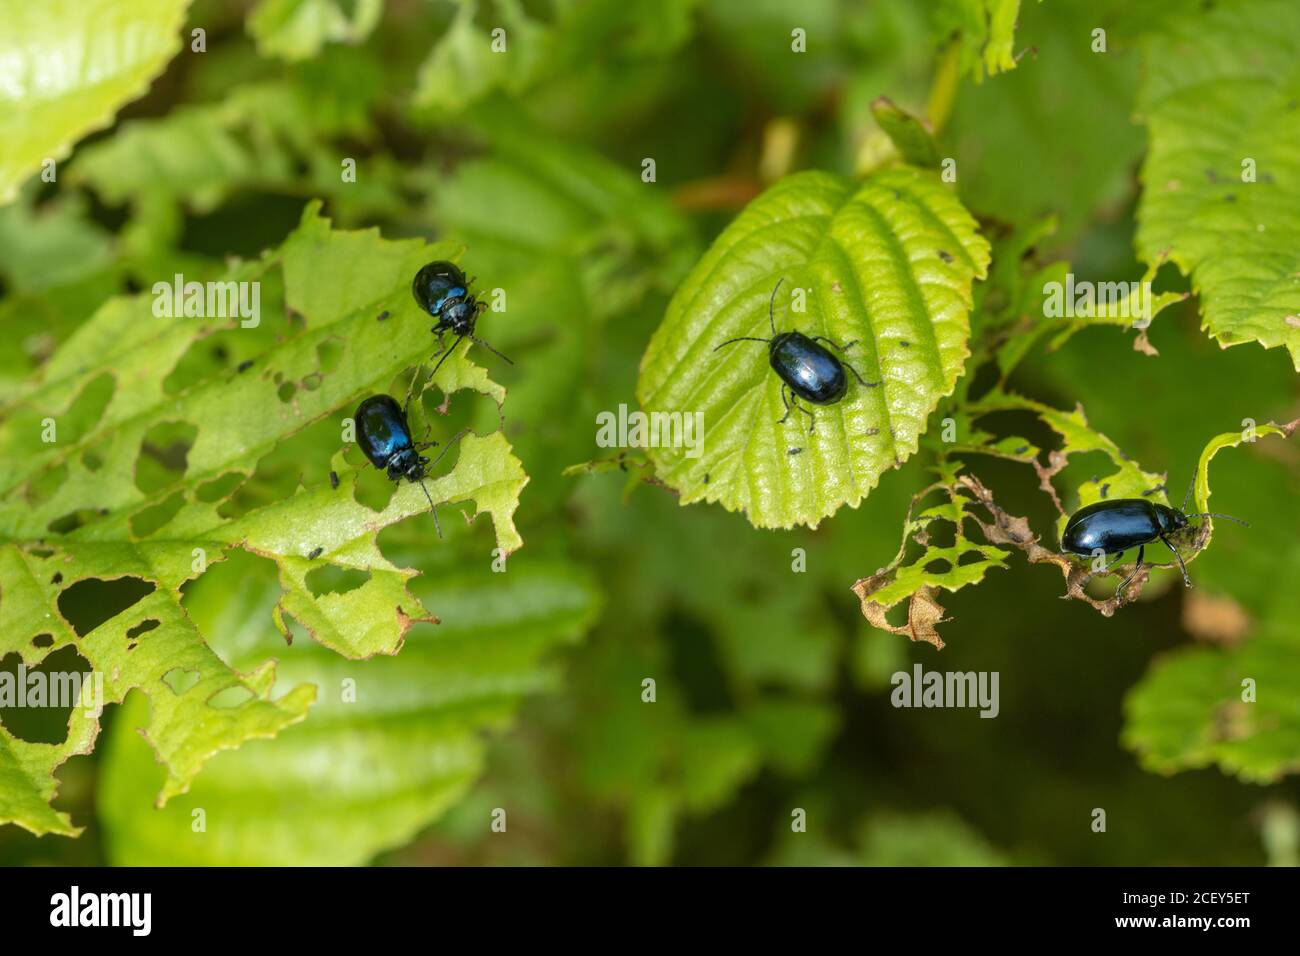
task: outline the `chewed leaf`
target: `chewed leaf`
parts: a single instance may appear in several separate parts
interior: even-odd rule
[[[165,770],[160,802],[185,791],[209,757],[302,720],[316,693],[311,685],[276,689],[273,661],[252,661],[248,673],[236,672],[211,651],[181,605],[181,589],[239,548],[275,562],[283,591],[274,618],[286,635],[290,616],[333,652],[351,659],[396,654],[411,623],[435,618],[407,588],[415,572],[386,560],[375,539],[380,530],[406,518],[427,522],[427,538],[437,540],[421,488],[403,482],[378,509],[364,504],[354,495],[357,472],[339,452],[349,419],[360,397],[390,389],[433,351],[428,319],[410,298],[410,277],[425,260],[457,256],[456,245],[385,241],[376,231],[335,232],[311,204],[289,240],[254,263],[235,263],[216,285],[255,309],[235,315],[158,314],[171,282],[145,295],[109,300],[0,406],[0,656],[16,652],[29,666],[72,646],[104,681],[104,702],[117,703],[138,689],[150,704],[143,732]],[[424,483],[449,520],[463,501],[490,517],[498,548],[507,553],[522,545],[512,518],[527,477],[502,433],[464,436]],[[69,823],[36,803],[53,793],[51,770],[73,753],[89,752],[100,716],[76,711],[66,743],[32,748],[0,727],[0,773],[15,774],[14,797],[0,817],[39,832],[71,832]],[[485,394],[498,410],[505,393],[459,350],[432,380],[450,405],[466,389]],[[108,618],[78,625],[67,609],[79,589],[104,585],[134,597]],[[360,582],[342,589],[320,584],[320,574],[354,575]]]
[[[952,465],[945,468],[941,480],[914,496],[899,553],[890,565],[852,585],[865,617],[873,626],[942,648],[944,644],[936,627],[946,619],[937,598],[938,588],[954,591],[982,580],[989,569],[1003,566],[1010,553],[989,541],[972,541],[965,532],[975,518],[968,510],[972,502],[968,490],[960,482]],[[885,613],[906,598],[909,602],[906,622],[898,626],[890,623]],[[949,526],[939,533],[952,544],[937,544],[932,539],[937,522]],[[918,511],[918,506],[938,492],[947,499]]]
[[[659,479],[680,492],[682,504],[706,499],[744,513],[756,527],[814,526],[844,504],[855,505],[874,488],[882,474],[911,456],[939,398],[950,393],[967,357],[972,281],[985,274],[990,250],[973,220],[935,176],[905,167],[879,172],[860,185],[822,172],[805,172],[788,177],[751,203],[714,243],[676,293],[643,358],[637,392],[644,412],[674,421],[702,415],[703,441],[650,449]],[[807,417],[796,413],[785,419],[781,382],[769,365],[766,347],[746,341],[715,352],[718,345],[739,336],[770,337],[769,302],[779,280],[783,280],[776,302],[775,328],[831,339],[870,386],[850,375],[847,395],[835,405],[813,408],[817,430],[810,435]]]
[[[0,203],[12,201],[18,185],[49,159],[62,161],[75,141],[91,131],[109,124],[120,107],[142,93],[180,47],[179,31],[190,0],[47,0],[41,4],[4,3],[0,36],[0,141],[5,145],[0,157]]]
[[[378,852],[407,842],[461,796],[482,772],[487,744],[484,731],[507,722],[521,696],[554,688],[559,674],[548,658],[557,647],[576,641],[597,614],[600,598],[589,575],[568,564],[548,562],[512,567],[509,574],[462,570],[422,579],[427,602],[441,610],[446,623],[411,640],[399,656],[352,662],[310,642],[283,657],[285,677],[326,688],[306,720],[272,740],[257,741],[214,759],[187,793],[157,811],[146,805],[160,771],[133,729],[146,720],[137,700],[123,710],[107,735],[100,803],[110,860],[117,865],[362,865]],[[240,593],[229,595],[230,574],[200,581],[194,594],[196,619],[238,666],[276,652],[281,638],[261,624],[277,590],[274,574],[244,558],[239,571]],[[191,827],[196,807],[222,822],[195,840]],[[356,688],[351,698],[338,693],[340,686]]]
[[[1186,648],[1160,660],[1127,697],[1124,744],[1139,753],[1146,768],[1164,773],[1215,765],[1249,782],[1268,783],[1297,771],[1296,754],[1300,748],[1300,717],[1294,704],[1300,691],[1300,645],[1295,624],[1300,594],[1290,583],[1300,565],[1300,549],[1293,545],[1272,559],[1289,571],[1281,574],[1247,639],[1235,646]],[[1251,433],[1228,432],[1210,441],[1202,452],[1194,484],[1197,511],[1207,511],[1210,497],[1208,465],[1219,451],[1267,436],[1290,437],[1300,426],[1300,419],[1281,425],[1257,425]],[[1214,523],[1209,517],[1202,522],[1194,544],[1198,551],[1208,544]]]
[[[972,420],[997,412],[1031,412],[1061,437],[1061,447],[1045,453],[1025,439],[1014,436],[998,437],[975,429],[968,441],[947,446],[937,467],[941,480],[914,495],[902,545],[893,563],[852,585],[864,616],[873,626],[942,648],[937,626],[947,620],[937,599],[939,588],[952,591],[981,582],[989,568],[1006,567],[1013,548],[1022,551],[1029,562],[1052,564],[1063,574],[1067,599],[1083,600],[1108,617],[1140,593],[1153,565],[1134,568],[1129,587],[1105,599],[1093,597],[1084,588],[1100,572],[1053,546],[1069,516],[1054,480],[1075,453],[1099,452],[1109,457],[1116,470],[1080,485],[1078,507],[1109,498],[1141,498],[1167,504],[1163,476],[1145,471],[1107,437],[1091,428],[1081,408],[1066,412],[998,388],[962,410]],[[1037,472],[1041,490],[1049,495],[1058,512],[1055,539],[1047,545],[1025,518],[999,503],[984,483],[949,459],[947,455],[985,455],[1029,465]],[[906,600],[908,604],[906,622],[895,624],[888,619],[887,611]],[[1208,524],[1185,556],[1189,562],[1208,540]],[[918,506],[939,490],[948,500],[918,511]],[[952,545],[935,545],[932,540],[937,522],[947,526],[940,532]],[[1107,574],[1129,576],[1129,568],[1113,567]],[[1260,434],[1279,432],[1272,426],[1262,426]],[[1240,438],[1234,434],[1215,439],[1220,442]]]
[[[1138,215],[1137,248],[1147,263],[1160,263],[1166,256],[1188,275],[1203,301],[1204,328],[1225,347],[1255,340],[1267,348],[1286,346],[1300,370],[1300,285],[1295,276],[1300,254],[1300,69],[1293,41],[1300,29],[1300,7],[1291,0],[1220,6],[1198,16],[1173,18],[1170,32],[1149,42],[1139,108],[1148,123],[1150,146],[1141,174],[1144,185]]]

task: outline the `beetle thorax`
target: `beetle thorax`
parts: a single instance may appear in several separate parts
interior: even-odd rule
[[[392,481],[404,477],[413,481],[423,477],[423,462],[427,460],[417,455],[414,449],[408,447],[397,452],[387,461],[386,469],[388,476]]]
[[[439,325],[460,336],[472,333],[478,311],[478,304],[472,295],[467,297],[448,300],[443,306],[439,314]]]
[[[1188,518],[1183,512],[1172,507],[1154,503],[1161,529],[1165,533],[1170,533],[1180,530],[1188,525]]]

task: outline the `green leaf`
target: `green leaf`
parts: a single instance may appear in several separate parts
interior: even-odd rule
[[[873,116],[892,142],[905,163],[926,168],[937,168],[940,164],[940,156],[931,130],[923,120],[896,105],[887,97],[881,97],[872,102],[871,108]]]
[[[0,161],[0,204],[13,200],[19,184],[48,160],[63,160],[74,143],[89,132],[109,125],[119,107],[141,95],[180,47],[179,32],[190,0],[57,0],[36,4],[5,0],[0,5],[0,21],[6,25],[0,39],[0,139],[5,145]]]
[[[874,627],[943,648],[937,626],[947,620],[938,598],[939,589],[954,591],[982,581],[989,568],[1006,567],[1007,545],[1022,550],[1030,562],[1056,564],[1066,581],[1066,598],[1085,600],[1106,617],[1139,593],[1152,565],[1135,571],[1130,588],[1103,601],[1087,594],[1083,587],[1095,576],[1086,564],[1041,543],[1026,519],[1003,508],[980,480],[954,462],[950,455],[983,455],[1031,465],[1057,511],[1056,542],[1069,516],[1078,508],[1106,498],[1142,498],[1167,504],[1163,476],[1143,470],[1111,440],[1091,427],[1080,407],[1069,413],[996,387],[976,401],[958,407],[953,423],[955,435],[969,438],[940,444],[939,481],[915,494],[899,551],[891,563],[852,585],[864,617]],[[985,415],[1008,412],[1030,412],[1061,438],[1061,448],[1049,451],[1044,464],[1041,449],[1017,435],[996,436],[971,425]],[[1074,454],[1100,453],[1108,457],[1116,470],[1082,483],[1075,491],[1079,502],[1067,510],[1053,481]],[[931,540],[936,522],[944,523],[943,540],[951,533],[952,545],[935,545]],[[888,618],[889,610],[907,600],[906,619],[894,624]],[[921,511],[919,506],[938,491],[948,499]],[[971,522],[981,530],[983,542],[970,538],[965,530]],[[1196,543],[1196,552],[1204,548],[1209,530]],[[1116,568],[1108,573],[1127,576],[1127,570]]]
[[[780,866],[890,867],[935,866],[1002,866],[1008,863],[1006,856],[991,845],[983,835],[950,811],[933,811],[921,813],[876,812],[862,820],[856,828],[856,849],[838,847],[823,835],[835,811],[831,806],[808,806],[809,832],[791,833],[786,825],[778,838],[778,848],[767,863]]]
[[[917,493],[904,526],[903,542],[897,555],[891,563],[871,576],[857,581],[852,588],[859,598],[862,613],[874,627],[908,636],[911,641],[924,641],[941,650],[945,642],[938,636],[937,625],[945,620],[936,597],[938,587],[952,592],[981,581],[989,569],[1005,567],[1011,553],[990,543],[975,541],[967,537],[966,530],[973,517],[968,511],[972,503],[968,490],[958,483],[956,465],[946,464],[941,467],[941,480]],[[902,625],[891,625],[885,613],[905,599],[909,600],[907,619]],[[951,527],[952,544],[937,544],[930,540],[935,522],[944,522]],[[938,491],[947,498],[924,508],[917,507]],[[909,560],[913,544],[922,549]]]
[[[650,448],[659,477],[679,492],[683,504],[707,499],[744,513],[756,527],[814,526],[845,503],[855,507],[876,485],[882,473],[910,457],[939,398],[951,392],[967,356],[972,280],[985,274],[990,249],[968,214],[934,176],[906,167],[881,171],[859,186],[823,172],[805,172],[788,177],[751,203],[714,243],[676,293],[643,358],[637,393],[644,412],[704,416],[703,448]],[[768,305],[778,280],[783,280],[775,316],[777,331],[796,329],[847,345],[845,357],[873,387],[863,387],[851,377],[848,395],[835,406],[817,409],[818,430],[812,435],[798,413],[783,423],[782,387],[761,344],[743,342],[716,353],[718,344],[738,336],[769,336]]]
[[[1167,32],[1149,41],[1139,107],[1148,124],[1150,145],[1141,175],[1144,187],[1138,213],[1137,247],[1141,257],[1154,266],[1168,258],[1189,276],[1203,303],[1203,328],[1224,347],[1254,341],[1268,348],[1286,346],[1300,371],[1300,282],[1295,269],[1300,257],[1300,70],[1292,38],[1300,31],[1300,6],[1286,1],[1221,6],[1196,17],[1175,19]]]
[[[353,497],[359,474],[338,452],[343,421],[361,396],[390,388],[394,378],[429,355],[428,321],[409,296],[409,276],[426,260],[456,255],[455,245],[384,241],[374,232],[333,232],[312,205],[283,247],[254,263],[235,263],[224,279],[259,284],[260,321],[154,315],[154,295],[112,299],[84,324],[33,377],[5,394],[0,409],[0,656],[16,653],[30,666],[70,646],[104,679],[105,700],[120,703],[131,689],[143,690],[151,709],[145,735],[166,771],[160,802],[185,791],[207,758],[253,737],[271,736],[303,717],[315,691],[305,684],[273,697],[274,663],[267,660],[242,673],[231,669],[209,649],[181,606],[181,588],[238,548],[270,558],[279,569],[283,594],[274,620],[287,636],[291,614],[322,644],[349,658],[396,653],[410,624],[430,617],[406,585],[415,572],[390,563],[375,543],[378,531],[418,514],[427,523],[428,504],[419,487],[389,485],[375,472],[366,473],[391,496],[375,508]],[[445,463],[425,485],[435,502],[471,501],[492,519],[497,547],[510,552],[522,543],[512,519],[526,477],[500,432],[461,440],[453,467]],[[11,820],[33,829],[50,830],[49,816],[32,802],[52,791],[48,771],[92,741],[99,717],[76,710],[66,743],[29,753],[1,727],[8,773],[33,772]],[[66,615],[70,590],[91,579],[115,582],[135,595],[115,616],[77,628]],[[440,370],[434,383],[448,394],[467,387],[500,400],[503,391],[459,353]],[[343,593],[314,591],[308,573],[328,567],[365,577],[361,585]],[[290,459],[280,486],[266,484],[277,453]],[[223,341],[224,357],[213,360],[209,338]],[[332,466],[340,478],[337,490],[326,477]]]
[[[213,760],[188,793],[157,811],[148,805],[161,773],[135,731],[147,718],[141,701],[131,701],[110,731],[100,799],[111,863],[121,865],[361,865],[383,850],[404,844],[463,795],[483,771],[486,730],[505,726],[521,696],[555,688],[558,672],[545,658],[558,646],[575,641],[592,622],[599,604],[590,578],[567,564],[513,559],[507,573],[446,569],[422,578],[421,598],[440,612],[442,624],[412,635],[399,657],[349,662],[308,641],[287,646],[262,625],[277,593],[274,569],[246,558],[202,581],[186,601],[193,616],[236,667],[272,654],[280,658],[282,678],[320,687],[320,697],[306,721],[271,740],[253,743]],[[193,826],[197,809],[204,814],[205,828]]]
[[[1291,542],[1287,551],[1269,557],[1275,570],[1272,591],[1243,641],[1230,646],[1184,648],[1159,660],[1126,699],[1125,745],[1141,754],[1144,767],[1164,774],[1216,765],[1248,782],[1269,783],[1300,770],[1300,645],[1294,622],[1300,612],[1300,591],[1294,583],[1300,576],[1300,548]],[[1194,485],[1197,511],[1209,510],[1208,462],[1222,449],[1239,446],[1249,438],[1232,431],[1209,442],[1201,456]],[[1289,438],[1300,421],[1285,426],[1261,425],[1248,440],[1271,435]],[[1209,540],[1213,520],[1206,518],[1202,541]]]
[[[345,8],[344,0],[263,0],[248,17],[247,27],[256,41],[259,54],[293,60],[302,60],[316,55],[327,42],[361,42],[371,33],[383,12],[384,0],[355,0],[345,5],[352,8],[351,16]]]
[[[498,6],[499,24],[493,28],[505,31],[496,37],[475,22],[479,7],[479,0],[466,0],[458,5],[452,22],[419,69],[414,100],[417,105],[445,113],[456,113],[496,89],[518,94],[533,81],[535,75],[547,64],[554,39],[549,28],[526,14],[519,0],[501,0]]]
[[[486,313],[479,332],[528,372],[503,371],[512,393],[511,438],[535,477],[529,493],[551,503],[572,493],[572,482],[560,480],[561,468],[591,452],[592,431],[570,427],[575,420],[591,421],[604,397],[628,388],[621,363],[615,386],[608,386],[612,334],[645,335],[626,328],[630,311],[642,316],[666,298],[698,253],[698,242],[682,217],[671,208],[663,194],[643,184],[632,170],[618,166],[594,152],[544,133],[515,112],[484,108],[474,113],[474,129],[487,141],[488,153],[459,165],[453,177],[439,177],[432,186],[431,216],[442,230],[470,244],[479,281],[492,302],[499,293],[502,311]]]
[[[958,32],[960,48],[959,65],[962,73],[972,75],[979,84],[985,77],[1014,69],[1016,65],[1013,46],[1021,0],[939,0],[932,15],[936,31],[942,34]]]
[[[946,812],[910,815],[887,813],[870,817],[862,829],[862,865],[888,867],[919,866],[979,867],[1004,866],[1008,862],[1004,855],[989,844],[983,836],[954,814]]]
[[[199,213],[212,212],[238,190],[247,189],[313,196],[330,195],[349,207],[393,209],[401,202],[389,183],[397,174],[392,162],[381,156],[365,159],[355,182],[344,181],[341,174],[344,151],[330,143],[333,137],[367,137],[369,124],[355,115],[358,105],[366,105],[372,93],[362,72],[354,71],[351,78],[360,104],[345,102],[341,93],[318,84],[310,88],[282,81],[252,83],[232,89],[220,103],[180,107],[162,118],[126,121],[114,137],[85,147],[72,162],[68,176],[73,183],[89,185],[109,204],[156,202],[164,199]]]
[[[961,85],[944,138],[946,155],[957,159],[957,181],[962,201],[977,214],[1017,224],[1052,212],[1059,221],[1058,243],[1070,244],[1088,221],[1113,219],[1134,190],[1132,171],[1144,148],[1141,130],[1130,120],[1139,66],[1133,33],[1114,21],[1117,9],[1150,6],[1115,0],[1100,3],[1023,3],[1016,37],[1023,48],[1033,48],[1015,70],[986,83]],[[1107,52],[1091,51],[1093,29],[1107,30]]]
[[[442,114],[459,114],[497,90],[517,96],[548,79],[572,76],[592,67],[593,51],[600,51],[599,59],[619,65],[631,65],[650,58],[663,58],[677,50],[691,34],[693,12],[700,0],[589,0],[549,5],[553,12],[547,20],[533,14],[535,5],[513,0],[495,0],[490,6],[495,16],[490,23],[482,23],[480,0],[461,0],[452,21],[419,68],[414,103]]]
[[[1300,672],[1295,622],[1300,609],[1300,591],[1294,584],[1300,577],[1300,550],[1292,541],[1284,553],[1270,555],[1275,570],[1273,588],[1255,623],[1239,645],[1181,649],[1157,662],[1126,699],[1125,746],[1139,752],[1146,768],[1164,774],[1213,765],[1252,783],[1269,783],[1300,770]],[[1219,451],[1267,436],[1290,437],[1299,422],[1286,425],[1258,425],[1251,437],[1235,431],[1222,434],[1206,445],[1196,469],[1196,511],[1209,510],[1209,463]],[[1209,539],[1214,519],[1206,518],[1198,541],[1202,549]]]

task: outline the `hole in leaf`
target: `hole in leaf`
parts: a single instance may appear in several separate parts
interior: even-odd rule
[[[241,685],[233,685],[215,693],[206,701],[210,707],[221,709],[231,709],[239,707],[255,697],[250,689]]]
[[[116,381],[110,373],[104,372],[97,376],[83,387],[72,404],[60,419],[60,424],[69,436],[83,437],[92,431],[99,422],[113,396],[116,386]]]
[[[238,329],[218,329],[208,334],[200,334],[176,363],[163,382],[164,393],[168,395],[178,394],[200,382],[227,371],[233,355],[248,344],[238,336],[246,330]]]
[[[111,580],[87,578],[77,582],[62,591],[57,600],[59,612],[79,636],[84,636],[133,605],[155,590],[155,584],[136,577],[124,577]]]
[[[187,467],[187,459],[197,434],[197,427],[181,421],[159,423],[150,428],[142,440],[140,452],[136,465],[135,484],[142,492],[149,494],[173,484],[184,475]]]
[[[131,517],[132,533],[138,538],[148,537],[170,522],[184,505],[185,499],[182,492],[177,491],[160,503],[146,507]]]
[[[958,566],[965,566],[978,563],[987,559],[985,555],[982,551],[976,549],[965,551],[958,560]]]
[[[277,395],[280,401],[286,403],[290,401],[297,392],[297,385],[292,382],[284,382],[277,390]]]
[[[178,668],[170,670],[163,675],[162,680],[176,695],[181,696],[191,689],[198,683],[200,676],[198,670]]]
[[[62,583],[63,580],[63,576],[61,572],[56,572],[52,577],[50,583],[56,585]]]
[[[43,633],[35,636],[32,640],[32,645],[37,648],[44,648],[51,647],[54,642],[53,634]]]
[[[927,574],[942,575],[948,573],[951,568],[951,564],[946,558],[936,558],[926,563],[924,570]]]
[[[339,446],[339,432],[337,423],[328,419],[323,419],[280,443],[277,447],[259,460],[252,474],[218,508],[218,514],[227,519],[235,519],[258,507],[287,499],[295,493],[305,474],[309,475],[308,484],[319,484],[329,472],[328,456]]]
[[[160,620],[153,618],[148,618],[127,630],[126,635],[128,639],[133,640],[146,633],[155,629],[160,626]]]
[[[83,508],[68,513],[49,522],[46,530],[56,534],[68,534],[87,524],[92,522],[101,516],[99,512],[89,509]]]
[[[37,547],[28,548],[28,552],[31,556],[42,559],[46,559],[50,557],[54,554],[53,550],[47,548]]]
[[[245,474],[238,472],[229,472],[219,477],[203,483],[196,489],[196,497],[198,501],[205,503],[212,503],[223,500],[233,493],[245,479]]]
[[[354,499],[360,504],[377,512],[384,511],[397,489],[396,483],[389,480],[383,472],[367,467],[357,472],[354,488]]]
[[[24,490],[24,498],[29,505],[36,507],[44,503],[66,482],[68,475],[68,469],[65,463],[60,463],[52,467],[44,470],[31,477]]]
[[[335,565],[325,565],[308,572],[304,580],[306,585],[315,598],[327,593],[343,594],[363,586],[371,577],[370,572],[356,569],[343,568]]]
[[[337,366],[343,352],[343,343],[336,337],[332,336],[319,343],[316,348],[320,372],[325,373],[333,371]]]
[[[72,647],[66,647],[52,653],[37,665],[20,669],[21,657],[16,653],[6,655],[0,663],[0,700],[8,705],[0,708],[0,724],[13,736],[30,743],[59,744],[66,741],[72,709],[81,702],[82,687],[92,676],[91,665]]]

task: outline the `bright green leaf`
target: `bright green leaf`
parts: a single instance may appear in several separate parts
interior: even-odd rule
[[[152,706],[144,735],[167,770],[160,802],[185,791],[205,760],[250,738],[270,736],[303,717],[315,691],[306,683],[273,698],[274,662],[265,661],[242,673],[229,668],[209,648],[180,605],[180,588],[238,548],[267,557],[277,564],[284,591],[274,620],[288,635],[290,614],[322,644],[349,658],[396,654],[411,623],[430,616],[407,588],[414,571],[394,565],[378,551],[379,530],[429,510],[422,490],[404,482],[379,509],[362,504],[352,494],[359,473],[338,452],[343,422],[361,396],[382,390],[430,353],[428,322],[410,298],[409,277],[425,260],[456,255],[455,245],[384,241],[376,232],[334,232],[312,206],[282,248],[253,263],[235,263],[225,278],[260,290],[260,313],[245,319],[154,316],[154,294],[112,299],[77,330],[39,371],[4,397],[0,475],[0,654],[17,653],[29,665],[71,646],[104,678],[106,701],[121,702],[132,688],[142,690]],[[508,553],[522,544],[512,520],[526,476],[500,432],[467,438],[425,485],[438,503],[471,502],[492,520],[497,546]],[[31,772],[11,820],[35,830],[52,829],[47,812],[32,803],[52,790],[47,770],[88,745],[99,718],[77,712],[66,743],[49,752],[20,747],[4,729],[6,773]],[[135,587],[135,598],[120,612],[78,634],[63,614],[64,593],[90,578]],[[319,422],[326,452],[310,464],[299,460],[291,483],[258,500],[259,474],[281,444]],[[504,393],[460,352],[439,371],[434,384],[449,395],[465,387],[499,400]],[[344,593],[315,592],[307,575],[318,567],[361,574],[365,583]],[[203,361],[209,335],[254,353],[247,367]],[[340,476],[338,489],[326,479],[331,466]]]
[[[1149,41],[1139,107],[1149,126],[1150,147],[1141,174],[1144,187],[1138,213],[1137,249],[1144,260],[1154,265],[1169,259],[1191,278],[1194,290],[1202,297],[1203,327],[1224,347],[1254,341],[1268,348],[1286,346],[1300,371],[1300,111],[1300,64],[1293,39],[1300,31],[1300,5],[1284,1],[1220,6],[1198,16],[1175,19],[1167,32]]]
[[[0,162],[0,204],[13,200],[18,185],[47,160],[61,161],[73,144],[87,133],[110,124],[118,108],[141,95],[180,47],[179,31],[190,0],[52,0],[35,4],[14,0],[0,1],[0,21],[5,25],[0,37],[0,142],[5,143]]]
[[[147,718],[138,701],[121,713],[110,735],[101,801],[111,860],[118,865],[362,865],[380,851],[406,843],[462,795],[484,769],[483,731],[507,723],[521,695],[554,688],[558,674],[543,658],[560,645],[576,640],[593,620],[598,602],[589,577],[564,564],[520,562],[503,575],[488,571],[443,573],[420,590],[425,603],[438,609],[442,624],[411,637],[399,657],[350,662],[310,642],[285,643],[264,626],[268,605],[277,599],[274,572],[245,560],[205,581],[186,599],[196,619],[237,667],[272,653],[281,659],[281,677],[321,688],[318,701],[304,723],[270,741],[260,741],[213,760],[188,793],[157,811],[148,805],[161,773],[134,730]],[[194,829],[194,811],[204,812],[206,829]]]
[[[938,400],[951,392],[967,356],[972,280],[985,274],[990,249],[963,208],[934,177],[907,167],[881,171],[859,186],[822,172],[791,175],[752,202],[722,234],[677,291],[643,358],[637,393],[645,413],[704,416],[703,448],[652,448],[659,478],[680,492],[682,504],[706,499],[745,513],[756,527],[814,526],[845,503],[855,507],[886,472],[911,456]],[[783,280],[774,319],[777,331],[796,329],[846,345],[845,357],[873,387],[850,380],[848,395],[836,405],[816,409],[817,431],[809,435],[806,417],[794,413],[783,423],[782,387],[759,343],[742,342],[715,353],[718,344],[738,336],[770,336],[768,304],[778,280]]]

